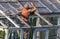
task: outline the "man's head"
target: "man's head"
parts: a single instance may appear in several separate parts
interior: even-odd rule
[[[28,6],[30,5],[26,4],[23,6],[27,9],[30,7]]]

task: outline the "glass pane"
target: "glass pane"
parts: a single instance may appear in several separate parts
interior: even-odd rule
[[[30,0],[33,1],[38,1],[36,0]]]
[[[27,0],[18,0],[21,1],[29,1]]]
[[[30,2],[20,2],[22,5],[23,7],[26,3],[27,4],[30,6],[28,7],[32,7],[30,4]]]
[[[58,12],[58,11],[53,5],[48,2],[46,2],[43,0],[41,0],[48,8],[54,12]]]
[[[8,10],[13,10],[11,11],[16,12],[16,10],[15,10],[6,3],[0,3],[4,8]]]
[[[34,2],[35,6],[38,7],[44,7],[38,2]]]
[[[33,2],[34,3],[36,7],[45,7],[43,6],[38,2]],[[32,2],[20,2],[23,6],[26,4],[30,5],[28,6],[31,7],[32,7],[30,3]]]
[[[16,0],[0,0],[0,2],[16,2]]]
[[[9,9],[9,7],[7,3],[0,3],[4,8]]]
[[[18,0],[21,1],[38,1],[36,0]]]
[[[4,10],[0,5],[0,10],[4,11]]]
[[[8,3],[10,4],[19,11],[22,10],[18,7],[20,6],[16,4],[18,3]]]
[[[60,0],[58,0],[50,0],[51,2],[56,3],[58,3],[56,2]]]
[[[49,11],[45,8],[38,8],[38,11],[41,13],[49,13]]]

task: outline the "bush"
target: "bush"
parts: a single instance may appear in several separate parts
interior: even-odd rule
[[[5,36],[5,31],[0,31],[0,38],[4,38]]]

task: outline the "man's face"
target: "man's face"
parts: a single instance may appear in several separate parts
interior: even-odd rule
[[[30,5],[26,4],[23,6],[27,9],[30,7],[28,6]]]

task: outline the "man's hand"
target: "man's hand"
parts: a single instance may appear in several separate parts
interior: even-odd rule
[[[37,10],[37,9],[34,4],[35,3],[31,2],[32,7],[31,12],[33,12]]]
[[[31,5],[34,6],[34,3],[31,2]]]

